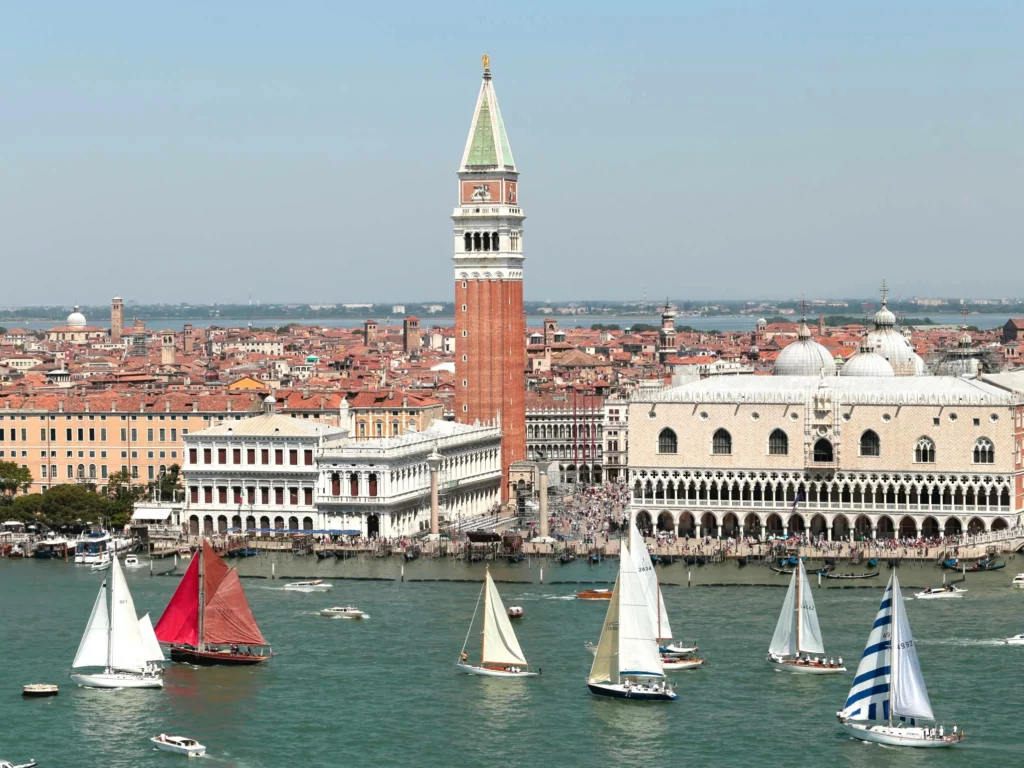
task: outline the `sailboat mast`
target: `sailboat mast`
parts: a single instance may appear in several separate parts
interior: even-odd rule
[[[109,674],[113,667],[112,650],[112,602],[112,589],[109,603],[107,598],[106,579],[102,585],[104,593],[104,607],[107,612],[107,659],[106,670]]]
[[[891,608],[890,643],[890,680],[887,698],[888,706],[888,724],[891,728],[893,724],[893,708],[892,703],[893,693],[896,683],[897,661],[897,652],[898,602],[896,595],[898,584],[897,577],[894,570],[890,584],[891,589],[890,596]]]
[[[489,582],[490,578],[489,569],[485,573],[484,596],[484,610],[482,620],[481,645],[481,659],[480,663],[483,667],[485,659],[486,627],[487,621],[489,594]]]
[[[197,648],[201,653],[204,649],[204,644],[203,640],[204,632],[204,604],[205,600],[204,569],[205,564],[203,555],[205,547],[205,539],[201,542],[198,554],[199,559],[198,580],[198,629]]]
[[[656,579],[657,591],[657,630],[657,640],[660,646],[661,638],[661,614],[660,597],[661,599],[660,584]]]
[[[798,658],[800,653],[802,644],[801,641],[801,635],[802,623],[801,619],[803,568],[802,561],[798,557],[798,564],[797,571],[795,575],[796,581],[796,599],[795,603],[796,617],[796,648]]]

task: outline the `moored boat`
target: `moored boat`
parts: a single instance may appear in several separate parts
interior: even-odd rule
[[[928,748],[951,747],[963,739],[963,731],[954,724],[951,734],[947,735],[942,727],[927,727],[917,723],[936,723],[919,663],[913,636],[906,614],[897,575],[893,572],[884,593],[867,641],[866,647],[843,709],[837,712],[837,718],[853,738],[893,746]]]
[[[200,757],[206,755],[206,747],[195,740],[187,737],[175,736],[164,734],[157,735],[149,740],[160,750],[181,754],[191,757]]]
[[[520,678],[537,676],[539,672],[532,671],[519,643],[495,584],[488,569],[485,574],[485,579],[456,668],[461,672],[473,675],[500,678]],[[481,641],[481,656],[479,665],[470,665],[466,649],[481,598],[483,602]]]
[[[170,645],[170,660],[203,666],[220,665],[255,665],[266,661],[273,655],[252,614],[236,569],[229,568],[205,539],[198,555],[191,562],[155,629],[155,637],[162,643]]]
[[[858,580],[879,577],[879,571],[875,571],[873,572],[868,572],[851,574],[841,573],[825,573],[824,577],[828,579],[841,580]]]
[[[844,673],[841,656],[838,663],[825,657],[823,639],[812,594],[803,563],[799,562],[790,582],[770,645],[767,661],[776,670],[804,674],[822,675]]]

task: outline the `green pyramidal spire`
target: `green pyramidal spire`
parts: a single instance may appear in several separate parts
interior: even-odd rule
[[[493,169],[516,171],[515,164],[493,85],[489,64],[489,58],[485,56],[483,81],[474,112],[468,139],[459,171]]]

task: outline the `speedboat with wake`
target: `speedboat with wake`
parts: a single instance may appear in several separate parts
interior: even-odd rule
[[[952,584],[946,584],[940,587],[928,588],[915,594],[915,599],[943,599],[960,598],[969,590],[961,589]]]
[[[1024,632],[1015,636],[1011,637],[1005,639],[1004,642],[1009,645],[1024,645]]]
[[[456,667],[459,672],[473,675],[500,678],[519,678],[536,676],[540,673],[531,670],[519,643],[503,603],[488,569],[485,575],[485,580]],[[480,663],[474,666],[469,663],[466,648],[482,598],[483,602],[481,653]]]
[[[1018,573],[1014,578],[1011,583],[1011,587],[1014,588],[1024,589],[1024,573]]]
[[[919,663],[896,572],[891,576],[870,631],[865,650],[843,709],[837,713],[837,718],[853,738],[887,745],[923,748],[937,748],[953,746],[963,739],[963,731],[956,728],[947,735],[941,726],[936,727],[933,712]]]
[[[767,661],[776,670],[804,674],[821,675],[845,673],[841,660],[838,664],[825,658],[823,639],[812,594],[803,562],[800,561],[791,579],[770,645]]]
[[[195,740],[187,737],[160,734],[149,740],[155,745],[156,749],[185,755],[189,757],[201,757],[206,755],[206,747]]]
[[[288,591],[309,592],[313,592],[326,591],[332,588],[332,585],[321,580],[312,580],[308,581],[293,582],[284,585],[283,589]]]
[[[320,616],[330,618],[353,619],[359,620],[371,618],[368,614],[353,606],[334,607],[323,609],[319,612]]]

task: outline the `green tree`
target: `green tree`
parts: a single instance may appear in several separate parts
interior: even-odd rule
[[[130,473],[126,472],[115,472],[108,477],[106,498],[112,527],[122,526],[130,520],[136,503],[146,498],[148,492],[146,486],[137,483],[132,485]]]
[[[25,467],[20,466],[14,462],[0,461],[0,494],[8,500],[16,495],[18,491],[27,492],[32,482],[31,472]]]
[[[82,486],[73,484],[53,486],[43,496],[39,512],[44,521],[53,526],[69,524],[81,521],[98,523],[109,517],[110,505],[108,499]]]
[[[155,488],[157,497],[160,501],[173,501],[182,489],[180,473],[181,469],[179,465],[175,463],[167,467],[166,471],[158,480],[151,484],[151,487]]]
[[[25,522],[34,521],[40,514],[43,498],[43,494],[25,494],[13,498],[7,506],[4,513],[15,519]]]

